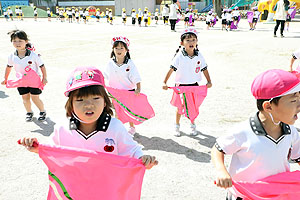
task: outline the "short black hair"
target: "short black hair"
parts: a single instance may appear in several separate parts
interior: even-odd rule
[[[263,104],[266,100],[271,102],[270,103],[275,103],[273,104],[278,105],[278,103],[281,97],[278,97],[274,98],[272,100],[268,99],[257,99],[257,107],[259,111],[263,111],[264,110],[262,104],[263,106]]]

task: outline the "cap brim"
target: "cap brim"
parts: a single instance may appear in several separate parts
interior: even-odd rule
[[[295,93],[300,91],[300,81],[299,83],[294,86],[294,87],[289,90],[278,96],[276,97],[279,97],[291,94]]]
[[[64,93],[66,97],[68,97],[70,92],[80,88],[86,87],[94,85],[100,85],[105,86],[103,85],[98,82],[93,82],[95,81],[88,83],[90,84],[86,84],[84,81],[76,84],[75,84]]]

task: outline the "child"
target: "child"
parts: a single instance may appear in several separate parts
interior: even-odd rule
[[[112,9],[109,9],[109,13],[108,13],[110,25],[113,25],[113,16]]]
[[[226,17],[227,25],[227,30],[226,28],[227,32],[229,28],[230,32],[231,30],[232,16],[232,10],[230,9],[228,9]]]
[[[132,15],[131,13],[132,21],[132,25],[135,25],[136,21],[136,10],[134,9],[132,9]]]
[[[79,10],[80,18],[81,22],[84,17],[84,12],[83,8],[80,7]]]
[[[48,21],[51,22],[51,15],[50,8],[47,8]]]
[[[300,49],[299,49],[293,53],[292,56],[290,63],[290,71],[293,71],[293,64],[296,59],[300,59]],[[297,68],[297,71],[300,71],[300,62]]]
[[[112,60],[108,64],[104,73],[105,77],[108,81],[108,85],[113,88],[118,89],[132,91],[137,95],[139,95],[141,90],[141,79],[137,69],[130,56],[128,46],[129,48],[129,40],[125,37],[114,37],[112,40],[112,49],[111,56]],[[136,131],[133,123],[129,121],[130,127],[128,132],[133,135],[134,135]]]
[[[254,116],[237,126],[229,135],[218,138],[215,145],[212,150],[212,159],[217,171],[216,185],[219,187],[228,188],[232,187],[232,181],[248,182],[253,183],[266,177],[290,170],[289,159],[295,160],[296,162],[300,162],[300,135],[293,125],[298,118],[297,114],[300,110],[300,80],[293,74],[284,70],[274,69],[262,73],[256,77],[251,86],[251,91],[257,102],[258,111]],[[242,196],[232,188],[228,192],[228,199],[237,199]],[[232,159],[229,168],[229,173],[224,164],[224,154],[232,155]]]
[[[14,67],[17,73],[23,74],[28,72],[30,70],[34,70],[39,76],[39,68],[43,73],[42,80],[43,85],[46,85],[47,81],[47,75],[45,66],[43,62],[39,56],[33,52],[27,49],[28,44],[28,40],[27,34],[23,31],[19,30],[15,30],[10,33],[11,41],[16,49],[16,52],[10,55],[8,59],[8,63],[5,72],[5,80],[0,84],[6,85],[7,83],[8,77],[11,71],[12,67]],[[29,122],[33,120],[33,112],[31,108],[31,99],[36,106],[37,106],[40,111],[38,121],[45,121],[46,117],[46,113],[43,102],[40,100],[39,96],[42,92],[42,90],[38,88],[30,87],[18,87],[18,92],[22,97],[25,108],[27,112],[26,115],[26,121]]]
[[[147,27],[148,21],[148,12],[145,8],[144,12],[143,17],[145,23],[145,27]]]
[[[57,5],[56,7],[56,20],[58,20],[60,15],[59,12],[60,14],[60,9]]]
[[[6,20],[7,22],[9,18],[8,16],[8,13],[6,9],[4,9],[4,16]]]
[[[77,23],[79,23],[79,12],[77,8],[75,10],[75,15]]]
[[[143,155],[141,148],[128,133],[120,121],[112,117],[112,106],[109,98],[104,88],[105,87],[103,75],[96,67],[77,67],[71,74],[71,75],[67,81],[65,94],[68,98],[65,106],[66,110],[66,116],[70,119],[67,123],[57,127],[51,137],[52,141],[55,145],[65,146],[91,150],[106,153],[140,159],[148,170],[158,163],[154,156],[147,155]],[[39,149],[33,146],[33,142],[37,142],[37,138],[23,138],[21,142],[29,151],[38,153]]]
[[[19,12],[19,7],[15,7],[15,13],[18,21],[19,19],[20,21]]]
[[[226,28],[226,20],[227,10],[225,9],[223,9],[221,17],[222,19],[222,32],[224,28],[225,30]]]
[[[212,13],[213,12],[209,11],[207,16],[206,19],[207,29],[208,31],[211,26],[212,17]]]
[[[72,19],[73,15],[72,17],[72,12],[71,8],[67,8],[67,12],[68,18],[69,23],[72,23]]]
[[[9,6],[8,9],[8,13],[11,20],[12,22],[13,20],[13,12]]]
[[[109,10],[110,9],[106,8],[106,12],[105,13],[107,21],[108,24],[109,22]]]
[[[123,22],[122,22],[125,26],[126,24],[126,17],[127,19],[126,10],[124,7],[122,10],[122,16]]]
[[[23,21],[23,14],[22,7],[19,7],[19,16],[21,21]]]
[[[240,14],[239,10],[237,9],[240,9],[236,6],[234,9],[233,14],[233,22],[236,27],[238,23],[238,21]]]
[[[185,16],[184,20],[184,24],[185,28],[188,28],[189,26],[189,16],[190,18],[189,8],[186,8]]]
[[[158,23],[159,17],[159,13],[158,10],[159,12],[158,8],[156,8],[155,13],[155,19],[157,25]]]
[[[169,78],[174,71],[176,72],[175,82],[176,86],[198,86],[201,79],[201,73],[202,71],[207,81],[206,87],[208,88],[212,87],[212,85],[208,70],[207,69],[207,65],[203,57],[199,51],[197,47],[198,47],[197,42],[197,31],[192,28],[188,28],[190,29],[185,29],[181,35],[181,41],[180,45],[184,47],[181,51],[177,50],[172,62],[170,69],[167,74],[164,80],[164,84],[163,89],[168,90],[167,82]],[[177,109],[176,115],[175,136],[181,136],[180,131],[180,121],[181,115]],[[197,132],[195,123],[191,123],[191,135],[196,136]]]
[[[138,10],[138,23],[141,28],[141,23],[143,15],[143,13],[140,7]]]
[[[86,25],[86,23],[88,19],[87,19],[89,15],[88,7],[87,9],[86,7],[83,17],[84,22]]]
[[[100,9],[98,7],[96,11],[96,16],[97,22],[100,22]]]
[[[254,7],[253,10],[253,20],[251,24],[250,22],[250,30],[254,30],[256,28],[256,24],[257,24],[260,13],[261,12],[259,12],[257,7]]]
[[[34,15],[34,21],[37,21],[37,18],[38,14],[36,6],[33,7]]]

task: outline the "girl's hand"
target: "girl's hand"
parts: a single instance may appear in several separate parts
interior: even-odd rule
[[[226,188],[224,189],[232,187],[232,181],[231,176],[227,173],[229,172],[222,172],[218,174],[215,184],[219,187],[224,188]]]
[[[43,85],[46,85],[48,83],[47,78],[43,78],[42,81]]]
[[[137,97],[140,93],[140,89],[136,88],[138,89],[135,89],[135,94]]]
[[[206,88],[211,88],[212,87],[212,83],[211,82],[207,82],[206,86],[208,87]]]
[[[19,144],[24,146],[26,147],[28,151],[36,153],[40,152],[39,151],[38,142],[36,138],[24,138],[18,141]]]
[[[2,85],[6,85],[7,81],[8,80],[5,80],[1,82]]]
[[[158,162],[155,157],[156,156],[145,155],[139,158],[141,159],[143,163],[146,168],[146,169],[150,169],[154,166],[158,164]]]
[[[168,90],[168,88],[167,84],[165,84],[161,87],[165,90]]]

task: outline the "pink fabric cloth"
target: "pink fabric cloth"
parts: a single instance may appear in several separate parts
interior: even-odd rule
[[[240,182],[233,182],[233,189],[237,191],[242,195],[243,200],[300,200],[300,171],[295,171],[293,172],[286,172],[270,176],[263,179],[254,183]]]
[[[179,115],[180,114],[185,115],[193,123],[199,114],[199,108],[202,103],[204,100],[207,94],[207,88],[204,84],[203,86],[188,86],[171,87],[169,88],[173,89],[173,94],[170,104],[178,108]]]
[[[123,123],[132,122],[136,125],[140,124],[145,121],[155,116],[154,110],[153,109],[149,103],[147,99],[147,96],[141,93],[137,96],[133,91],[121,90],[108,87],[105,87],[113,98],[113,103],[118,119]]]
[[[49,169],[49,191],[47,200],[67,199],[80,200],[104,199],[115,200],[139,200],[140,198],[142,184],[145,168],[141,161],[137,159],[107,154],[99,152],[60,146],[52,146],[39,144],[39,155]]]
[[[248,11],[247,14],[247,19],[249,23],[252,23],[253,19],[253,17],[254,13],[252,11]]]
[[[17,79],[15,80],[8,80],[6,84],[7,89],[8,88],[23,87],[27,87],[38,88],[42,90],[43,90],[44,86],[39,75],[33,70],[31,68],[27,67],[26,69],[25,67],[26,74],[22,74],[18,73],[16,75]]]

